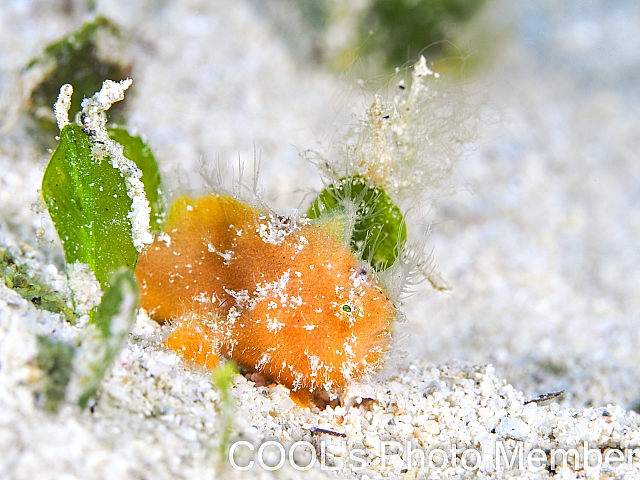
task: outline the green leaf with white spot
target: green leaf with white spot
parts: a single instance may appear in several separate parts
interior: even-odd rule
[[[139,136],[132,135],[125,128],[109,128],[108,133],[111,138],[123,146],[123,153],[129,160],[133,161],[142,172],[142,176],[140,179],[144,185],[145,192],[151,208],[150,223],[151,232],[158,233],[161,231],[165,216],[165,205],[160,173],[154,156],[151,150]]]
[[[355,216],[354,221],[337,222],[347,226],[352,225],[349,243],[353,253],[371,264],[376,271],[383,271],[394,264],[406,239],[406,228],[401,211],[381,187],[368,181],[362,176],[349,176],[338,180],[324,189],[312,204],[307,213],[309,218],[318,219],[331,226],[333,219],[348,216]]]
[[[86,407],[90,399],[95,397],[100,384],[104,376],[122,347],[135,321],[137,309],[139,305],[139,292],[134,275],[128,270],[122,269],[114,276],[111,287],[104,294],[100,305],[97,309],[93,323],[99,333],[98,337],[80,347],[86,353],[91,353],[87,356],[92,360],[85,368],[86,373],[81,382],[83,386],[82,392],[78,399],[78,405],[82,408]]]
[[[109,276],[121,266],[133,271],[139,254],[133,245],[131,222],[128,217],[132,203],[127,194],[124,180],[118,170],[112,167],[103,150],[90,139],[78,125],[67,125],[61,130],[59,143],[45,171],[42,187],[42,193],[64,249],[66,262],[70,264],[81,262],[88,265],[105,291],[109,287]]]

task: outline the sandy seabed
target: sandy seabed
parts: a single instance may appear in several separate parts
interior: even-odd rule
[[[71,340],[78,333],[56,315],[37,309],[1,284],[0,292],[0,478],[404,478],[479,477],[638,478],[640,467],[639,373],[640,239],[640,88],[640,7],[633,1],[557,2],[491,2],[476,27],[484,67],[468,81],[470,92],[481,93],[490,112],[475,151],[457,165],[458,192],[439,201],[428,240],[438,269],[454,289],[438,294],[424,284],[403,303],[408,322],[398,325],[396,351],[380,378],[350,388],[339,407],[313,411],[294,406],[283,387],[259,387],[239,375],[231,392],[237,397],[230,442],[239,442],[233,456],[239,467],[255,462],[249,470],[236,470],[218,455],[225,419],[209,374],[187,368],[175,354],[158,346],[161,329],[143,314],[103,385],[93,412],[65,404],[57,415],[47,413],[35,400],[36,334]],[[116,21],[131,38],[134,87],[129,121],[148,141],[173,189],[197,189],[197,159],[236,164],[238,156],[251,161],[256,147],[263,157],[260,178],[268,203],[281,210],[297,206],[307,192],[322,185],[314,167],[299,158],[298,150],[326,148],[355,108],[348,99],[349,82],[303,61],[278,33],[270,16],[255,2],[165,2],[160,6],[130,6],[127,2],[99,1],[97,10]],[[22,253],[34,270],[62,291],[66,288],[60,247],[45,246],[56,234],[46,215],[31,212],[48,154],[35,146],[24,128],[21,70],[44,46],[75,29],[86,17],[80,6],[66,15],[55,1],[7,1],[0,6],[0,243]],[[528,402],[541,394],[562,390],[566,393],[549,402]],[[285,452],[284,465],[273,472],[261,466],[279,463],[279,444]],[[46,229],[42,242],[34,241],[38,228]],[[309,471],[296,470],[314,459],[318,460]]]

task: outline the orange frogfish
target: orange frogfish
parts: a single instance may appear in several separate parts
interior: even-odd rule
[[[135,272],[141,288],[141,304],[156,321],[174,322],[178,325],[165,344],[187,359],[209,368],[216,366],[220,357],[231,359],[245,369],[257,372],[289,388],[293,399],[302,405],[310,405],[312,394],[320,392],[337,393],[354,380],[362,379],[380,368],[391,341],[391,328],[397,311],[366,263],[358,260],[330,228],[314,225],[304,217],[296,219],[277,216],[265,210],[247,205],[228,195],[212,194],[193,199],[184,195],[173,202],[162,234],[141,253]]]

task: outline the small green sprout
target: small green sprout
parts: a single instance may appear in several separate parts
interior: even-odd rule
[[[222,438],[219,445],[220,465],[224,465],[229,445],[229,441],[234,418],[235,400],[231,393],[234,378],[238,373],[237,367],[233,361],[228,361],[218,366],[212,373],[213,382],[220,393],[221,399],[220,414],[222,418]]]
[[[134,323],[139,302],[139,292],[135,278],[131,272],[124,269],[117,273],[112,281],[112,286],[106,291],[98,308],[93,323],[101,335],[80,346],[82,350],[90,350],[89,363],[85,365],[85,371],[81,380],[82,392],[78,399],[78,405],[82,408],[86,408],[89,400],[95,397],[101,381],[117,355],[126,339]]]
[[[406,228],[401,211],[381,187],[374,184],[361,176],[356,175],[341,178],[324,189],[312,204],[307,213],[310,219],[344,215],[355,218],[350,235],[350,246],[354,253],[371,264],[376,271],[382,271],[393,265],[398,257],[399,251],[406,239]],[[348,310],[343,307],[344,312]]]

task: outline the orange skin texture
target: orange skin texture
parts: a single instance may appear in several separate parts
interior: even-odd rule
[[[309,405],[312,393],[317,390],[334,393],[379,369],[390,344],[392,323],[396,315],[395,307],[376,280],[369,275],[370,267],[361,265],[349,250],[327,229],[276,217],[225,195],[209,195],[193,199],[185,195],[172,202],[164,233],[141,253],[135,273],[141,287],[141,304],[155,320],[177,322],[177,327],[166,343],[168,347],[179,352],[187,359],[209,368],[217,366],[220,356],[231,359],[244,368],[258,372],[288,387],[298,404]]]

